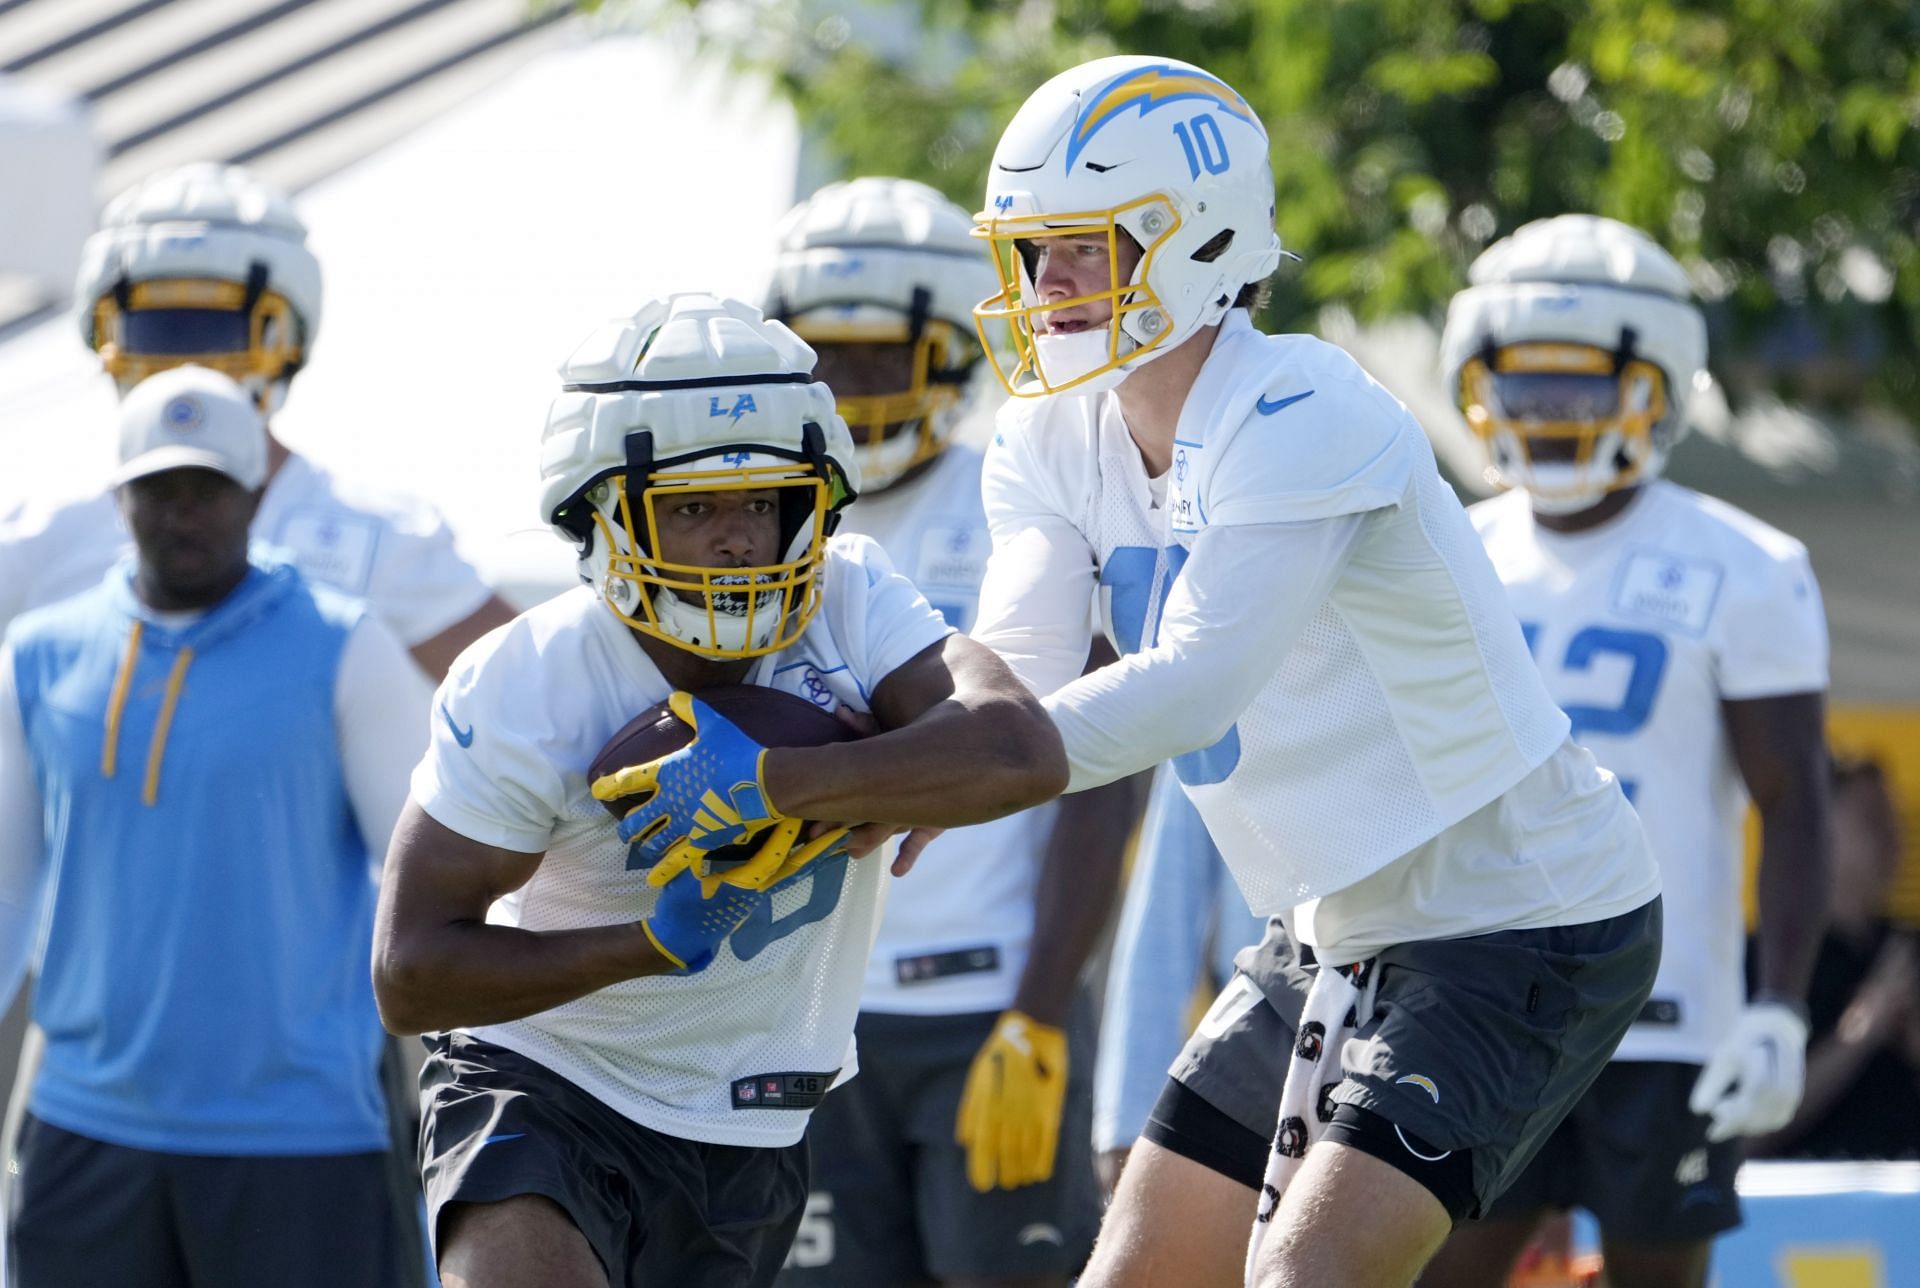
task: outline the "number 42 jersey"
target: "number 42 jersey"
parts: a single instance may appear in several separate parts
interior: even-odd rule
[[[1748,796],[1732,755],[1720,702],[1820,691],[1827,687],[1828,640],[1819,592],[1802,543],[1726,504],[1663,480],[1647,485],[1620,515],[1594,529],[1564,535],[1537,525],[1522,491],[1509,492],[1469,510],[1553,695],[1571,719],[1571,735],[1617,776],[1640,816],[1662,874],[1667,933],[1653,996],[1615,1058],[1704,1063],[1743,1002],[1740,864]]]

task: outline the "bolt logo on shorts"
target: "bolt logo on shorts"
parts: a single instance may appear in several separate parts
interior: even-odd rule
[[[1435,1103],[1439,1102],[1440,1094],[1435,1083],[1430,1078],[1420,1074],[1408,1074],[1396,1079],[1396,1085],[1403,1084],[1414,1085],[1426,1091]]]

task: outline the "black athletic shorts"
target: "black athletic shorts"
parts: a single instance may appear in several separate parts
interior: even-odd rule
[[[1596,1216],[1605,1238],[1632,1245],[1703,1241],[1740,1225],[1741,1215],[1734,1180],[1744,1153],[1740,1139],[1707,1143],[1708,1118],[1690,1111],[1689,1096],[1702,1067],[1686,1063],[1624,1061],[1611,1063],[1506,1193],[1495,1204],[1490,1215],[1498,1217],[1545,1209],[1586,1208]]]
[[[1639,909],[1600,922],[1395,945],[1377,956],[1375,1010],[1360,1024],[1342,1060],[1347,1074],[1331,1094],[1329,1137],[1377,1155],[1426,1185],[1456,1218],[1481,1215],[1515,1179],[1600,1073],[1651,989],[1658,963],[1661,917],[1658,899]],[[1271,1142],[1296,1024],[1311,980],[1276,918],[1261,943],[1240,953],[1235,974],[1172,1067],[1170,1077],[1247,1131]],[[1230,1176],[1236,1175],[1183,1147],[1184,1135],[1148,1125],[1148,1137]],[[1216,1140],[1199,1148],[1211,1157],[1231,1148]]]
[[[431,1232],[438,1248],[441,1216],[448,1203],[489,1203],[524,1195],[543,1195],[562,1208],[591,1245],[614,1288],[687,1284],[715,1288],[760,1288],[771,1283],[795,1234],[807,1196],[806,1144],[766,1149],[709,1144],[665,1134],[637,1124],[543,1065],[497,1045],[458,1033],[428,1038],[429,1056],[422,1070],[423,1114],[421,1156]]]
[[[101,1284],[121,1288],[318,1288],[415,1283],[421,1278],[415,1204],[397,1199],[386,1153],[273,1157],[184,1155],[127,1148],[65,1131],[28,1114],[22,1123],[9,1222],[9,1283],[16,1288],[74,1288]]]
[[[964,1278],[1069,1278],[1086,1262],[1097,1225],[1099,1207],[1091,1160],[1092,1024],[1087,1008],[1078,1008],[1069,1026],[1069,1077],[1053,1177],[1044,1183],[978,1194],[966,1178],[966,1151],[953,1140],[956,1115],[972,1060],[997,1023],[999,1012],[922,1016],[862,1013],[856,1026],[861,1072],[827,1096],[808,1126],[813,1180],[807,1214],[780,1281],[782,1288],[846,1288]]]

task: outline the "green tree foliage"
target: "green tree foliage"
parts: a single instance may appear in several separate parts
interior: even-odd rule
[[[1863,392],[1903,405],[1920,390],[1920,7],[1911,0],[1031,0],[921,0],[919,36],[887,52],[863,37],[861,18],[767,6],[790,24],[777,38],[738,42],[777,76],[815,137],[852,172],[920,177],[973,207],[999,130],[1031,89],[1057,70],[1105,53],[1158,53],[1196,62],[1233,84],[1262,114],[1270,131],[1280,233],[1307,261],[1278,280],[1270,323],[1310,327],[1323,307],[1341,306],[1362,319],[1441,309],[1481,247],[1527,220],[1575,209],[1611,215],[1650,230],[1686,262],[1715,322],[1718,367],[1737,389],[1770,384],[1815,400],[1847,401]]]

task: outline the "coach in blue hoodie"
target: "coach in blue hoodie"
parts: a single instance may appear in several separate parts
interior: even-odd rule
[[[378,1067],[382,1039],[368,976],[376,872],[426,732],[410,660],[398,641],[354,602],[307,583],[290,567],[248,552],[248,527],[268,471],[265,431],[250,399],[224,375],[184,366],[147,379],[123,402],[117,494],[136,553],[91,591],[16,619],[0,645],[0,1000],[10,996],[31,956],[40,971],[33,1016],[48,1038],[19,1145],[9,1232],[16,1288],[68,1285],[372,1285],[400,1279],[409,1241],[397,1226]]]

